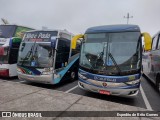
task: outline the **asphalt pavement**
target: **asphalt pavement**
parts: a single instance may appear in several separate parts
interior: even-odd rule
[[[68,82],[56,85],[51,85],[35,83],[30,83],[25,81],[21,81],[17,78],[5,79],[6,78],[0,79],[0,111],[58,111],[60,112],[56,115],[58,116],[50,117],[46,118],[49,119],[64,119],[63,115],[65,114],[64,111],[115,111],[127,111],[160,111],[160,103],[159,105],[160,96],[158,92],[156,90],[154,84],[153,84],[148,80],[143,77],[140,90],[137,96],[133,98],[128,98],[116,96],[111,96],[103,95],[82,90],[77,86],[77,79],[76,81]],[[158,117],[133,117],[135,119],[158,119]],[[65,119],[75,119],[75,117],[71,116],[69,117],[65,117]],[[79,115],[78,119],[85,119],[85,115],[84,117],[80,117],[80,113],[76,113]],[[114,119],[123,119],[120,117],[114,117]],[[89,117],[89,119],[97,119],[97,118],[93,117]],[[99,120],[100,119],[105,119],[105,117],[98,117]],[[125,117],[125,119],[131,119],[131,118],[131,117]],[[106,117],[109,119],[113,119],[113,117]],[[103,113],[100,114],[103,116]],[[88,115],[90,114],[92,113],[88,113]],[[17,118],[13,119],[17,120]],[[7,119],[9,118],[4,118]],[[34,119],[36,118],[31,118]]]

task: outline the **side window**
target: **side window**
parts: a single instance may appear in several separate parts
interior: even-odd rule
[[[10,51],[9,60],[9,64],[13,64],[17,63],[18,55],[18,48],[13,48],[15,49],[11,48]]]
[[[152,50],[156,50],[157,48],[157,46],[158,36],[156,36],[153,38],[152,45]]]
[[[60,38],[58,42],[57,52],[56,56],[56,60],[55,69],[61,68],[66,66],[65,65],[68,61],[70,49],[70,41],[66,39]]]
[[[10,49],[9,58],[9,64],[13,64],[17,63],[18,56],[18,52],[21,40],[21,38],[16,38],[12,39],[12,45]]]

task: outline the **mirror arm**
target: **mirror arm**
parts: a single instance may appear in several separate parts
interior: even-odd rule
[[[84,35],[80,34],[75,36],[74,36],[71,41],[71,45],[72,49],[76,49],[76,44],[78,43],[76,43],[78,39],[83,38],[84,38]]]
[[[151,47],[152,39],[149,33],[145,32],[143,33],[142,34],[143,38],[144,36],[144,50],[146,51],[151,50]]]

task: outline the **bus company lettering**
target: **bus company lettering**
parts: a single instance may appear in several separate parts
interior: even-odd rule
[[[40,34],[27,33],[25,36],[25,38],[33,39],[37,38],[41,38],[46,39],[50,38],[51,34],[47,33],[38,33]]]
[[[25,38],[37,38],[37,34],[27,33],[25,36]]]
[[[94,76],[94,80],[106,81],[109,82],[116,82],[116,79],[114,78],[108,78],[96,76]]]
[[[38,39],[39,38],[50,38],[51,35],[48,33],[44,34],[46,33],[39,33]]]

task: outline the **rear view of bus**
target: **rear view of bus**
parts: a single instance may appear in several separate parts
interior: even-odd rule
[[[31,28],[23,27],[24,26],[10,25],[0,25],[0,76],[5,77],[10,77],[17,76],[17,70],[16,72],[17,64],[18,51],[21,40],[23,36],[23,34],[22,33],[28,30],[31,30]]]
[[[42,30],[38,31],[30,31],[25,33],[23,40],[20,46],[19,53],[17,68],[18,74],[19,79],[28,81],[35,82],[50,84],[56,84],[62,82],[62,80],[75,79],[77,72],[77,78],[78,76],[78,67],[77,69],[79,55],[74,52],[74,54],[72,54],[71,46],[71,42],[72,34],[68,32],[65,30]]]
[[[84,41],[82,44],[80,58],[79,81],[78,83],[80,88],[94,92],[102,94],[110,95],[133,96],[137,95],[140,85],[141,77],[142,55],[142,44],[140,28],[136,25],[110,25],[106,26],[103,26],[93,27],[86,30],[84,37]]]

